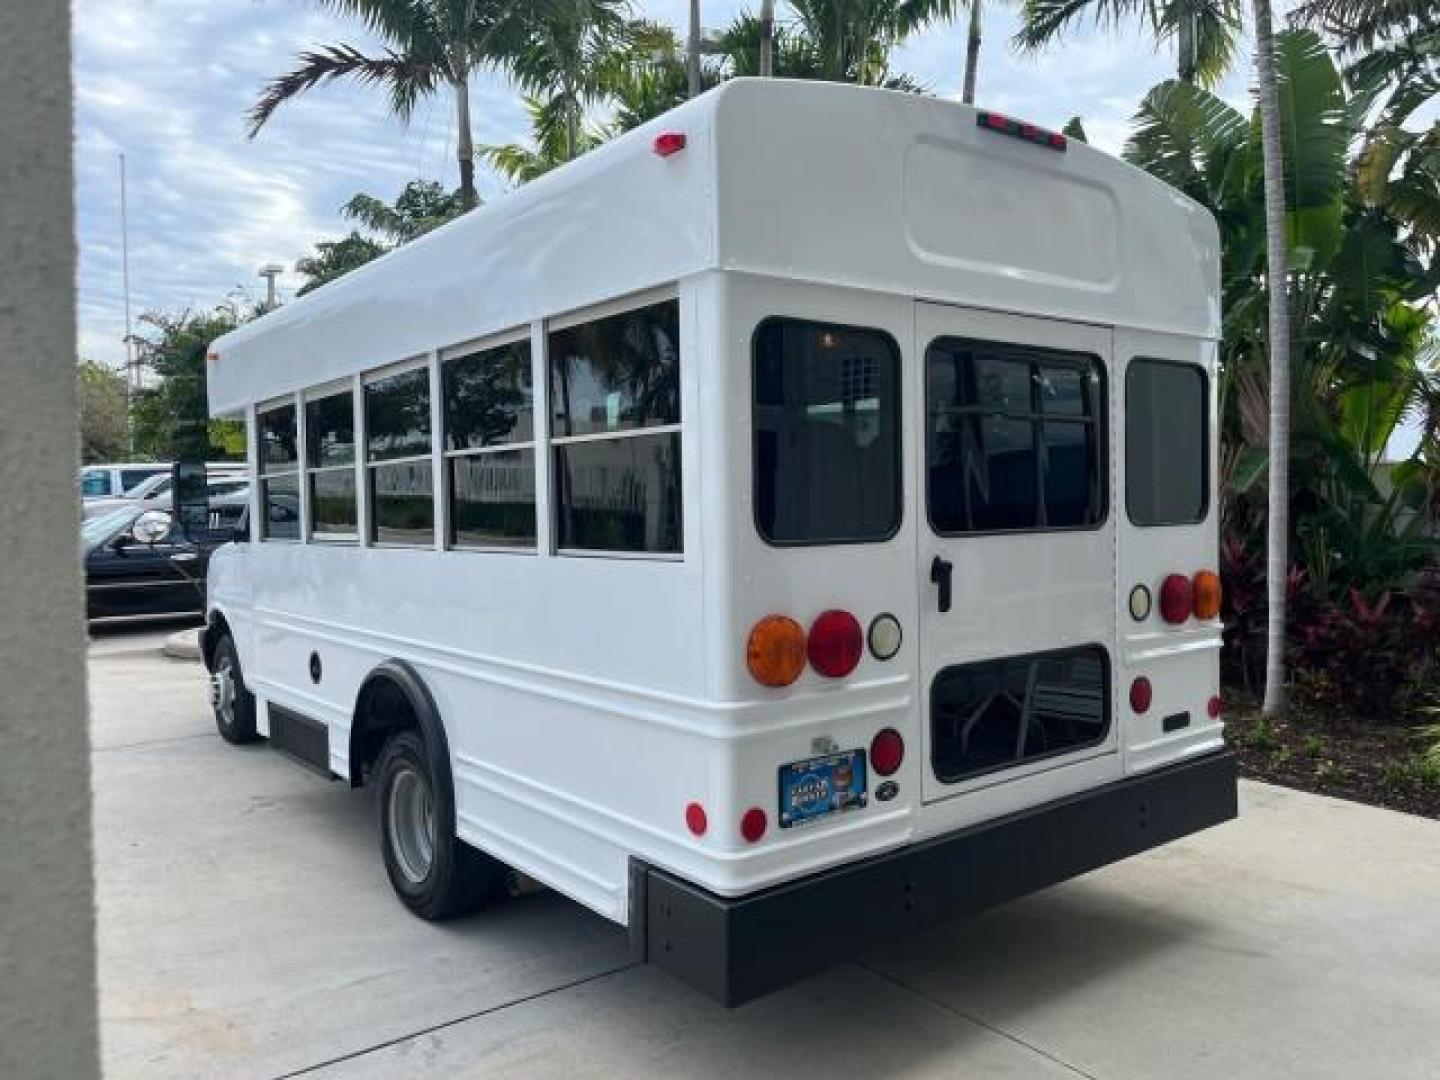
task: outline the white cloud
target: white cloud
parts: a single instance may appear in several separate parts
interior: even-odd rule
[[[342,85],[324,87],[281,109],[256,140],[246,139],[244,115],[265,81],[288,69],[299,51],[324,43],[374,44],[357,24],[299,0],[75,0],[77,226],[80,244],[79,340],[83,354],[116,364],[124,357],[117,155],[126,153],[129,181],[132,310],[175,310],[213,305],[239,286],[258,296],[257,267],[272,260],[291,265],[318,241],[347,231],[337,209],[358,190],[390,197],[415,176],[455,183],[451,102],[442,96],[420,106],[408,127],[388,117],[382,91]],[[1141,94],[1173,68],[1169,55],[1139,36],[1086,31],[1040,56],[1018,55],[1009,47],[1016,17],[1012,8],[988,7],[980,71],[979,102],[1054,127],[1079,114],[1096,145],[1118,152]],[[964,42],[964,22],[933,27],[898,50],[893,64],[943,96],[958,94]],[[515,92],[496,74],[476,79],[473,110],[478,143],[523,139],[527,127]],[[636,11],[681,28],[687,18],[688,0],[637,0]],[[703,23],[720,29],[747,5],[737,0],[703,0]],[[1221,91],[1246,108],[1245,56]],[[492,196],[502,189],[494,177],[482,176],[482,194]]]

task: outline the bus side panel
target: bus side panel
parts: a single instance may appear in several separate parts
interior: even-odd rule
[[[1222,746],[1222,723],[1207,712],[1211,699],[1219,695],[1220,620],[1188,618],[1177,626],[1164,622],[1159,611],[1161,590],[1167,576],[1179,574],[1190,580],[1200,570],[1218,571],[1217,402],[1214,343],[1199,339],[1127,330],[1116,330],[1114,420],[1121,437],[1116,445],[1117,483],[1114,506],[1118,523],[1116,617],[1120,647],[1116,665],[1123,727],[1122,744],[1127,774],[1145,771]],[[1127,394],[1130,365],[1140,358],[1196,366],[1205,372],[1207,424],[1207,496],[1203,519],[1192,523],[1137,525],[1127,500]],[[1154,697],[1149,708],[1139,713],[1127,702],[1129,687],[1140,676],[1149,680]],[[1130,614],[1130,593],[1140,584],[1150,591],[1152,611],[1139,622]],[[1150,453],[1151,448],[1136,446],[1135,453]]]

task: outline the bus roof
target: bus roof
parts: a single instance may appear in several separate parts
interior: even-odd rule
[[[1074,140],[1061,150],[1006,136],[978,123],[983,114],[957,103],[919,95],[811,81],[736,79],[348,275],[238,329],[214,343],[208,383],[212,414],[235,414],[245,405],[710,270],[732,270],[1000,310],[1213,338],[1220,334],[1218,231],[1204,208],[1140,170]],[[662,133],[683,133],[684,148],[663,157],[654,141]]]

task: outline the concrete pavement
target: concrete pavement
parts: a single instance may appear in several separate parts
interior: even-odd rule
[[[1242,820],[968,921],[961,921],[729,1013],[654,969],[630,965],[622,930],[552,893],[527,896],[443,927],[418,922],[393,900],[379,859],[367,794],[319,780],[262,747],[232,749],[213,734],[200,665],[163,656],[164,632],[102,639],[91,654],[102,1039],[109,1077],[674,1076],[1128,1078],[1440,1078],[1440,823],[1251,783],[1242,788]]]

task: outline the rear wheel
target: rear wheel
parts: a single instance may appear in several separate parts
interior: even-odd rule
[[[421,735],[407,730],[388,739],[375,770],[377,813],[382,851],[388,875],[398,896],[412,912],[430,921],[448,918],[477,909],[491,896],[503,878],[502,865],[455,837],[453,802],[449,783],[441,783]]]
[[[236,649],[230,635],[224,634],[216,643],[212,656],[211,675],[211,702],[218,731],[225,740],[233,744],[253,743],[259,739],[255,723],[256,706],[254,697],[245,686]]]

